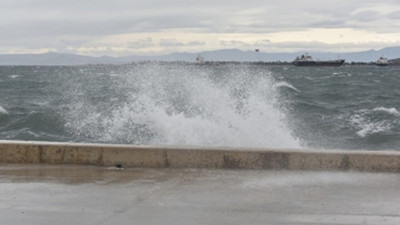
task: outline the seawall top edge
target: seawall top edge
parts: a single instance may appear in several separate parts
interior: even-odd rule
[[[165,150],[191,150],[214,151],[224,151],[247,152],[265,152],[288,153],[303,153],[336,154],[360,154],[383,155],[400,155],[400,151],[394,150],[364,150],[330,149],[297,148],[273,148],[251,147],[241,147],[233,146],[235,147],[225,146],[185,146],[163,145],[141,145],[119,144],[97,143],[89,143],[67,142],[59,142],[37,141],[4,140],[0,140],[0,145],[14,145],[55,146],[78,147],[110,148],[133,149]]]

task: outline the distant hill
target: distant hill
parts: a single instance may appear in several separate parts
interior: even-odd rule
[[[389,60],[389,63],[392,64],[400,65],[400,58],[395,58],[397,59],[393,59]]]
[[[138,55],[122,57],[111,57],[107,56],[97,57],[86,56],[70,54],[55,53],[35,54],[18,54],[0,55],[0,65],[72,65],[95,64],[121,64],[140,61],[183,61],[194,62],[197,56],[200,55],[207,61],[258,61],[275,62],[279,61],[286,62],[290,62],[294,60],[296,56],[307,53],[313,56],[314,59],[331,59],[344,58],[348,62],[375,62],[379,57],[383,56],[387,58],[397,60],[396,63],[400,58],[400,46],[398,47],[392,47],[379,50],[372,50],[359,52],[345,53],[337,53],[304,51],[289,53],[275,53],[248,51],[243,51],[236,49],[228,49],[212,51],[206,51],[194,53],[174,53],[166,55],[154,56],[142,56]]]
[[[48,53],[43,54],[20,54],[0,55],[0,65],[81,65],[85,64],[108,63],[116,63],[120,62],[116,59],[111,57],[94,57],[78,55],[70,54]]]

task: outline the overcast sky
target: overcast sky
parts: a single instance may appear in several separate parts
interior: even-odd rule
[[[400,0],[336,0],[332,1],[314,0],[191,0],[0,0],[0,54],[15,53],[41,53],[46,52],[75,53],[86,55],[99,56],[103,55],[120,56],[137,54],[146,55],[164,54],[174,52],[194,52],[210,50],[237,48],[243,50],[259,49],[264,52],[291,52],[301,50],[315,50],[339,52],[378,49],[390,46],[400,46]]]

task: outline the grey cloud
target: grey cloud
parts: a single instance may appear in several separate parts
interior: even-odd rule
[[[70,46],[81,46],[85,44],[86,42],[87,44],[87,40],[79,39],[61,39],[59,42],[60,44]]]
[[[213,1],[209,0],[201,1],[181,1],[139,0],[135,1],[119,0],[112,1],[96,0],[76,1],[78,0],[62,1],[39,0],[31,1],[26,0],[14,1],[14,9],[11,0],[4,0],[9,3],[7,17],[3,17],[0,22],[7,26],[21,28],[19,33],[32,35],[36,33],[52,35],[61,34],[102,34],[136,32],[148,32],[166,29],[194,28],[212,32],[252,32],[256,30],[285,30],[295,28],[326,27],[338,27],[344,24],[344,21],[351,19],[349,15],[359,7],[374,1],[352,1],[344,0],[316,2],[312,0],[294,1],[287,4],[283,2],[254,0],[244,2],[240,1],[230,1],[228,5],[223,1]],[[360,21],[367,20],[371,21],[378,16],[375,12],[374,17],[366,11],[352,16],[354,20]],[[6,18],[18,18],[16,20]]]
[[[205,44],[205,42],[196,41],[193,41],[189,42],[185,45],[188,46],[204,46]]]
[[[44,20],[42,21],[35,21],[19,23],[12,26],[0,26],[3,32],[7,32],[7,35],[13,38],[16,38],[25,36],[29,36],[33,37],[38,36],[47,36],[70,35],[109,35],[117,33],[124,33],[129,32],[132,26],[132,23],[128,21],[84,21],[58,21]]]
[[[203,42],[198,41],[184,42],[180,42],[175,39],[161,39],[159,43],[160,46],[167,47],[172,47],[189,46],[203,46],[206,44]]]
[[[356,21],[359,22],[366,23],[377,20],[381,19],[382,17],[381,13],[377,11],[373,10],[366,10],[359,12],[353,15],[352,15],[351,19]]]
[[[386,14],[371,9],[371,5],[376,4],[400,7],[400,2],[396,0],[357,0],[351,1],[345,0],[327,1],[305,0],[300,1],[256,0],[243,1],[239,0],[225,1],[205,0],[201,1],[187,0],[166,1],[162,0],[84,0],[55,1],[51,0],[2,0],[0,11],[0,46],[16,46],[35,47],[51,46],[63,49],[72,46],[86,45],[86,41],[90,39],[94,40],[105,35],[163,31],[172,29],[177,30],[194,30],[205,33],[263,33],[300,30],[312,28],[361,28],[365,30],[382,31],[382,17],[387,20],[385,31],[395,32],[400,26],[400,12]],[[144,48],[154,46],[194,46],[203,46],[207,43],[193,41],[185,43],[180,41],[166,40],[157,43],[153,40],[144,39],[133,41],[127,45],[133,48]],[[243,42],[236,42],[222,41],[221,46],[240,45],[250,45]],[[259,41],[256,45],[263,45],[268,46],[268,42]],[[69,39],[64,36],[74,37]]]
[[[151,47],[155,46],[155,44],[152,38],[151,37],[147,37],[147,38],[134,41],[130,41],[128,44],[129,49],[130,48],[139,49]]]
[[[347,27],[347,21],[343,19],[326,19],[328,20],[323,20],[311,23],[311,27],[318,28],[340,28]]]
[[[395,12],[394,12],[387,15],[387,18],[395,20],[400,20],[400,10]]]
[[[247,45],[247,43],[245,42],[233,40],[229,41],[220,41],[220,44],[223,46],[232,46],[243,45]]]
[[[172,39],[162,39],[159,44],[162,46],[167,47],[173,47],[184,46],[184,43],[180,42],[176,41],[178,40]]]
[[[346,52],[350,49],[356,49],[360,50],[364,49],[365,50],[388,47],[391,45],[384,44],[377,42],[372,41],[365,43],[349,43],[329,44],[316,41],[312,41],[310,42],[288,42],[274,43],[274,45],[269,47],[270,50],[288,50],[293,52],[296,51],[306,50],[311,51],[321,51],[321,49],[333,52]],[[396,43],[391,43],[394,44],[400,45],[400,42]]]

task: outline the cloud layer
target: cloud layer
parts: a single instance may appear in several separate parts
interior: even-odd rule
[[[157,54],[178,51],[197,51],[230,48],[248,49],[261,48],[265,51],[293,51],[307,49],[335,50],[344,49],[352,51],[386,47],[400,44],[400,2],[393,0],[376,1],[366,0],[344,0],[328,1],[306,0],[298,1],[290,0],[251,0],[245,1],[229,0],[216,1],[206,0],[202,1],[182,0],[167,1],[161,0],[110,0],[63,1],[41,0],[2,0],[0,11],[0,53],[19,53],[52,51],[77,53],[89,55],[100,55],[107,54],[119,56],[133,54]]]

